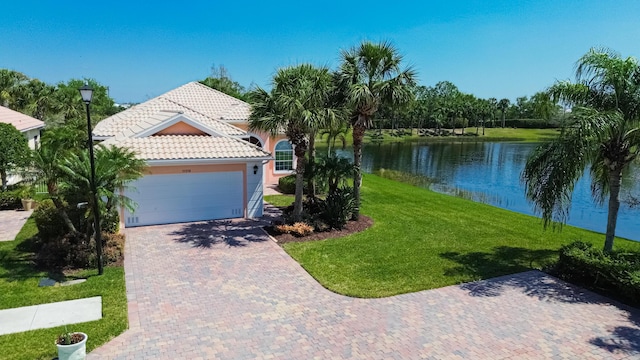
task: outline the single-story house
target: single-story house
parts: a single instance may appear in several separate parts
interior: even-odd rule
[[[0,105],[0,122],[11,124],[21,132],[27,140],[29,146],[32,150],[36,148],[40,142],[41,130],[45,127],[45,123],[42,121],[27,115]],[[7,179],[7,183],[11,185],[21,181],[22,177],[18,174],[8,174]]]
[[[10,124],[17,128],[26,138],[31,149],[35,149],[39,143],[42,129],[45,127],[45,123],[42,121],[14,110],[8,108],[0,105],[0,122]]]
[[[148,170],[142,178],[132,183],[130,189],[125,189],[125,195],[137,203],[137,208],[133,213],[123,209],[121,213],[121,225],[126,227],[228,218],[252,218],[262,216],[264,182],[292,172],[293,164],[291,146],[284,136],[271,137],[266,134],[247,132],[250,106],[244,102],[196,82],[192,82],[125,110],[99,122],[93,130],[93,139],[107,145],[114,145],[130,149],[147,162]],[[291,161],[272,162],[274,153],[278,159],[291,157]]]

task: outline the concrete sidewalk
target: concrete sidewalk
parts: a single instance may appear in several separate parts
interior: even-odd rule
[[[32,213],[32,211],[14,210],[4,210],[0,212],[0,241],[13,241],[24,225]]]
[[[101,296],[94,297],[60,302],[36,305],[10,309],[0,310],[0,335],[4,335],[38,329],[55,327],[63,325],[74,324],[102,319],[102,300]]]

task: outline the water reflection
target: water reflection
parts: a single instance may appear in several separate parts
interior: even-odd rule
[[[383,168],[423,175],[438,180],[429,187],[435,191],[462,197],[527,214],[533,214],[533,206],[526,200],[520,176],[528,156],[537,144],[525,143],[492,143],[488,142],[436,143],[408,143],[367,144],[363,151],[363,171],[370,172]],[[568,223],[572,225],[604,233],[606,226],[606,208],[595,204],[591,197],[590,181],[587,174],[577,182],[574,192],[572,206]],[[617,235],[623,237],[640,241],[640,209],[631,209],[623,204],[620,210],[617,227]],[[638,165],[633,165],[631,172],[627,173],[623,179],[623,198],[630,193],[640,194],[640,187],[637,177],[640,172]],[[352,156],[349,151],[343,151],[343,156]]]

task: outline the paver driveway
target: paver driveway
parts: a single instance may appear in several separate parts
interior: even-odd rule
[[[129,301],[130,330],[90,354],[89,359],[215,359],[252,359],[256,358],[309,359],[351,358],[372,359],[428,358],[439,359],[539,359],[640,358],[640,311],[606,302],[604,298],[576,289],[541,273],[533,271],[484,281],[380,299],[354,299],[334,294],[323,288],[277,245],[271,241],[251,222],[215,222],[146,227],[127,230],[126,277]]]

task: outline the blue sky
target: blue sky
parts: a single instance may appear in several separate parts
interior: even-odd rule
[[[592,46],[607,46],[626,56],[640,57],[640,2],[631,0],[535,1],[365,1],[273,1],[163,1],[147,2],[125,1],[91,2],[44,1],[12,1],[2,5],[0,13],[0,67],[13,69],[50,83],[85,77],[93,78],[110,87],[111,95],[117,102],[140,102],[188,82],[205,78],[213,65],[224,65],[233,79],[247,87],[252,83],[266,87],[277,68],[306,62],[334,67],[339,63],[339,50],[349,48],[364,40],[390,40],[404,53],[406,62],[417,69],[421,85],[432,85],[441,80],[451,81],[463,91],[481,97],[514,98],[542,90],[558,79],[572,79],[575,61]]]

